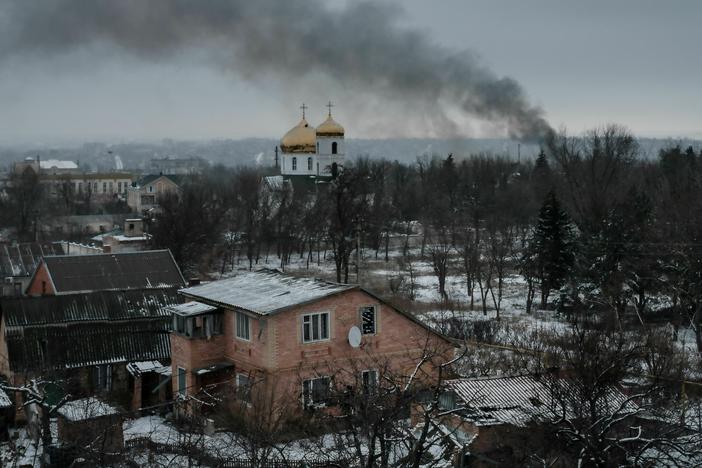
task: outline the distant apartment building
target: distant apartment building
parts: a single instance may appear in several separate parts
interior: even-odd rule
[[[72,197],[80,199],[88,199],[97,203],[107,202],[117,198],[125,199],[128,187],[132,184],[133,176],[130,172],[110,172],[106,173],[82,171],[74,161],[55,160],[51,159],[47,160],[28,158],[23,161],[14,163],[13,170],[14,174],[20,174],[29,169],[38,174],[40,178],[40,182],[45,188],[48,195],[53,198]]]

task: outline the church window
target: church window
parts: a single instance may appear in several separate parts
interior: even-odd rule
[[[311,171],[313,168],[313,159],[310,157],[308,157],[307,164],[308,168],[307,166],[308,171]]]
[[[332,145],[332,154],[337,154],[338,152],[338,146],[337,142],[333,142]]]
[[[292,159],[292,169],[293,171],[297,170],[297,159],[298,158],[294,157]]]

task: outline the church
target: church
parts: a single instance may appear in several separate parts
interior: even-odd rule
[[[287,180],[303,177],[314,180],[319,179],[327,180],[336,177],[344,162],[344,128],[333,119],[331,110],[333,106],[331,102],[327,106],[329,110],[325,121],[316,128],[310,126],[306,119],[305,112],[308,106],[302,105],[302,118],[298,124],[287,132],[280,141],[281,160],[280,165],[281,176]]]

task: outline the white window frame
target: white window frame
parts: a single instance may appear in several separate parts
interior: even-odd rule
[[[302,403],[304,407],[325,407],[327,403],[326,401],[318,402],[314,402],[314,382],[320,380],[327,379],[328,393],[328,397],[331,390],[332,380],[330,376],[320,376],[307,379],[302,380]]]
[[[373,304],[371,305],[365,305],[359,308],[358,314],[359,316],[359,323],[362,335],[378,335],[378,306]],[[363,309],[367,308],[373,308],[374,315],[373,324],[373,332],[366,332],[364,328],[363,317]]]
[[[236,338],[242,340],[247,341],[251,341],[250,336],[251,338],[251,321],[249,316],[239,311],[235,311],[235,334]],[[240,317],[243,317],[243,321],[245,322],[246,326],[246,330],[245,337],[240,331]]]
[[[302,315],[302,328],[301,333],[302,343],[312,343],[326,341],[330,340],[331,330],[331,313],[327,311],[325,312],[317,312],[305,314]],[[325,328],[322,327],[323,320],[321,318],[326,315]],[[317,338],[313,338],[316,330]],[[309,333],[306,334],[306,329],[309,329]],[[306,338],[307,335],[310,338]]]

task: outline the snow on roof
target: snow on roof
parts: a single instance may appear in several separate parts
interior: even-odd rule
[[[148,361],[142,361],[132,362],[127,364],[126,368],[129,373],[135,377],[139,377],[142,373],[153,372],[161,374],[170,374],[170,366],[165,366],[156,360],[150,360]]]
[[[179,293],[203,302],[220,304],[230,308],[237,308],[263,315],[271,314],[294,306],[311,302],[342,292],[357,288],[353,285],[340,284],[312,278],[300,278],[287,275],[277,270],[264,269],[254,272],[243,272],[234,277],[188,288],[182,289]]]
[[[12,406],[12,402],[10,398],[4,391],[4,390],[0,389],[0,408],[7,408]]]
[[[465,416],[477,425],[487,425],[508,424],[525,428],[531,422],[551,418],[560,413],[563,405],[570,406],[576,395],[574,382],[561,378],[556,380],[548,376],[523,375],[523,376],[473,378],[450,380],[445,383],[453,391],[466,407]],[[611,388],[601,404],[613,409],[625,403],[626,397],[615,388]],[[624,410],[635,410],[635,405],[631,402]],[[570,396],[560,399],[557,394]],[[571,414],[571,407],[566,410]]]
[[[479,425],[508,424],[524,427],[531,421],[548,415],[553,407],[553,399],[546,386],[533,376],[518,376],[512,377],[461,379],[447,381],[447,384],[465,404],[470,419]]]
[[[46,160],[40,160],[40,168],[45,169],[50,169],[54,168],[59,169],[77,169],[78,167],[76,163],[72,161],[51,159]]]
[[[86,398],[70,401],[59,408],[57,412],[66,419],[73,422],[120,414],[117,409],[98,399],[93,397]]]
[[[198,302],[194,301],[184,303],[172,306],[165,308],[166,312],[174,313],[181,316],[193,316],[202,314],[216,310],[216,307]]]

